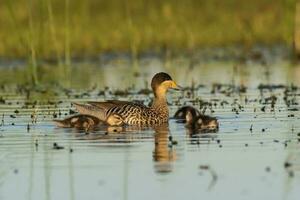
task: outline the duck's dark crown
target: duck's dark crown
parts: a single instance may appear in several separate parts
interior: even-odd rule
[[[151,85],[152,89],[158,88],[156,87],[158,86],[165,81],[170,80],[172,80],[171,76],[168,74],[164,72],[160,72],[160,73],[155,74],[153,78],[152,77]]]

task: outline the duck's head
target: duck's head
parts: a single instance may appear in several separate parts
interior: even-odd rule
[[[155,74],[153,78],[152,77],[151,86],[155,96],[158,97],[164,96],[168,89],[173,89],[178,90],[182,89],[174,82],[169,74],[162,72]]]

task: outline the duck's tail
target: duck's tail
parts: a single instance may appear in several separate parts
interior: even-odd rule
[[[87,104],[73,103],[72,103],[75,107],[77,111],[81,114],[90,115],[95,117],[103,121],[107,120],[106,119],[105,110],[102,109],[94,105]]]

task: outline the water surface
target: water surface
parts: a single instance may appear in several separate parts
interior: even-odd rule
[[[286,61],[272,62],[266,65],[255,62],[240,64],[232,62],[206,62],[193,64],[183,57],[168,63],[153,58],[141,60],[142,68],[132,68],[130,63],[125,60],[109,62],[101,65],[94,63],[73,65],[70,79],[55,86],[27,91],[12,83],[11,79],[24,73],[24,68],[16,66],[11,69],[1,68],[1,95],[0,113],[2,122],[0,128],[0,199],[153,199],[290,199],[299,199],[300,192],[298,187],[300,183],[299,104],[300,67],[292,65]],[[183,92],[170,92],[168,96],[171,117],[180,106],[188,104],[202,109],[206,109],[205,113],[216,116],[220,123],[220,130],[216,133],[195,134],[171,118],[168,126],[142,129],[128,128],[119,133],[108,133],[106,126],[87,134],[79,130],[55,128],[52,118],[63,118],[69,115],[72,101],[103,100],[107,99],[140,100],[147,104],[151,101],[152,95],[144,94],[140,90],[148,87],[152,75],[160,71],[168,71],[178,83],[187,89]],[[41,78],[42,82],[50,79],[45,73]],[[53,149],[54,142],[64,149]],[[277,100],[272,106],[271,96],[276,96]],[[23,78],[14,81],[22,85]],[[50,67],[44,71],[56,71]],[[246,87],[246,91],[241,88]]]

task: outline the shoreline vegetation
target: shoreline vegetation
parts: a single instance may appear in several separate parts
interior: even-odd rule
[[[47,0],[43,1],[37,0],[24,1],[20,0],[4,0],[0,9],[0,57],[5,58],[28,58],[30,64],[34,66],[37,59],[47,59],[56,60],[59,64],[70,65],[70,57],[92,57],[104,52],[129,52],[135,58],[139,53],[151,50],[161,52],[186,50],[191,51],[195,49],[211,47],[219,47],[239,45],[247,48],[257,44],[264,45],[282,44],[289,47],[293,46],[294,23],[296,0],[259,0],[249,1],[230,0],[224,1],[212,0],[208,1],[202,0],[193,0],[181,1],[169,0],[163,1],[155,0],[151,1],[143,0],[113,0],[109,1],[101,0],[88,0],[84,1],[76,0]]]
[[[10,66],[4,63],[20,63],[27,68],[24,77],[29,83],[35,86],[41,84],[43,69],[49,63],[56,66],[56,78],[64,81],[63,85],[70,86],[71,66],[78,62],[96,60],[102,62],[106,60],[124,58],[130,61],[134,74],[138,74],[138,67],[141,57],[155,55],[163,59],[166,66],[170,64],[172,59],[181,56],[189,57],[192,63],[196,63],[198,58],[207,59],[234,59],[241,63],[249,58],[266,62],[265,53],[273,55],[278,55],[285,58],[293,55],[293,46],[295,23],[295,13],[297,0],[254,0],[250,2],[245,0],[228,0],[224,1],[214,0],[187,0],[183,1],[171,0],[109,0],[42,0],[3,0],[0,7],[0,66]],[[274,49],[280,51],[284,56],[274,53]]]

